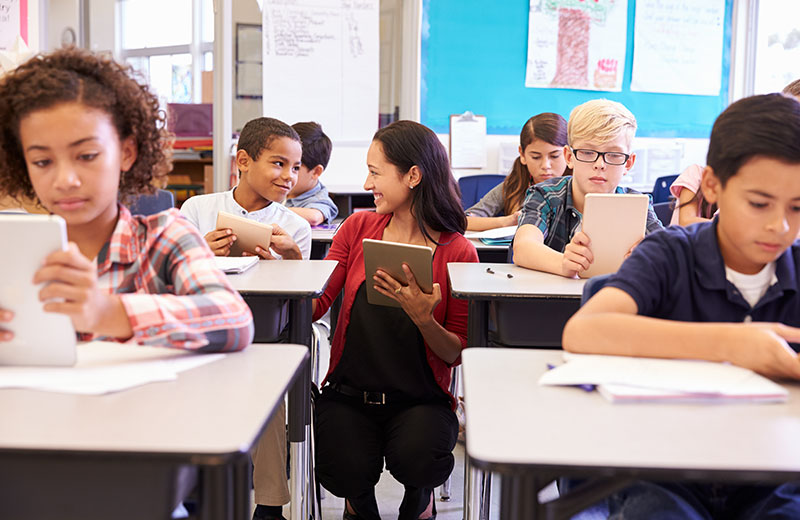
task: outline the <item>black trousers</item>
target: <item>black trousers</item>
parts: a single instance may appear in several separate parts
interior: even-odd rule
[[[399,510],[398,520],[416,520],[428,505],[433,490],[447,479],[455,465],[452,451],[457,440],[458,420],[446,403],[369,405],[326,388],[316,402],[316,458],[315,463],[318,482],[336,496],[346,498],[359,517],[365,520],[380,520],[374,489],[385,464],[392,476],[406,488]]]

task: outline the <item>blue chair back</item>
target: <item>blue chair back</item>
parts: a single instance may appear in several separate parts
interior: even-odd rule
[[[654,211],[661,222],[665,227],[670,225],[671,220],[673,212],[672,202],[662,202],[653,204]]]
[[[481,174],[462,177],[458,179],[458,182],[461,193],[463,210],[465,210],[477,203],[481,198],[493,188],[502,182],[506,177],[505,175],[495,174]]]
[[[153,194],[142,194],[137,196],[129,203],[128,207],[132,214],[145,215],[151,215],[174,207],[174,196],[172,192],[165,190],[159,189]]]
[[[670,201],[670,185],[677,179],[678,175],[669,175],[667,176],[663,176],[656,179],[652,193],[653,203],[656,204]]]

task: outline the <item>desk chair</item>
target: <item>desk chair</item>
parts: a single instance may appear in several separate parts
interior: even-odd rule
[[[653,204],[653,207],[657,217],[665,227],[670,225],[672,217],[673,209],[671,200],[666,202],[661,202]]]
[[[153,194],[141,194],[135,197],[128,205],[130,212],[135,215],[151,215],[174,207],[174,194],[170,191],[159,189]]]
[[[663,202],[668,202],[670,199],[670,185],[677,179],[678,175],[669,175],[657,178],[655,182],[652,194],[653,202],[655,204]]]
[[[493,188],[505,180],[506,175],[494,174],[481,174],[462,177],[457,180],[460,188],[463,209],[465,210],[477,203],[481,198]]]

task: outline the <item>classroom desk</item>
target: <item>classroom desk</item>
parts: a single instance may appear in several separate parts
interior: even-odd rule
[[[288,342],[311,347],[312,299],[320,296],[324,291],[337,262],[325,260],[261,260],[252,268],[240,274],[227,275],[230,283],[252,307],[258,308],[259,302],[289,301],[288,327]],[[289,438],[291,445],[291,462],[290,466],[292,489],[291,520],[309,517],[307,513],[310,504],[304,499],[308,494],[302,490],[308,476],[304,470],[310,463],[310,455],[305,444],[307,427],[310,423],[310,392],[311,370],[308,363],[289,391],[289,408],[288,412]],[[253,316],[257,322],[259,316]]]
[[[47,520],[67,518],[108,519],[166,518],[180,496],[174,493],[177,473],[198,466],[200,518],[205,520],[250,519],[250,452],[290,385],[308,364],[308,351],[298,345],[274,345],[252,345],[243,352],[229,354],[223,359],[180,373],[175,381],[153,383],[108,395],[78,395],[14,389],[0,389],[0,517],[10,520],[33,518]],[[157,359],[184,354],[179,350],[121,345],[109,347],[109,355],[115,359]]]
[[[561,331],[566,321],[578,308],[585,280],[565,278],[557,275],[530,270],[511,264],[464,263],[449,263],[448,269],[453,297],[469,300],[468,346],[489,346],[488,328],[489,304],[493,302],[503,302],[502,307],[495,317],[498,330],[507,323],[514,324],[523,329],[520,333],[504,334],[508,336],[531,334],[528,345],[547,346],[560,346]]]
[[[466,449],[470,462],[476,466],[502,474],[501,515],[502,519],[564,518],[628,484],[631,479],[725,481],[739,483],[771,481],[777,483],[800,479],[800,451],[796,445],[800,435],[800,384],[789,384],[789,402],[782,404],[611,404],[596,392],[588,393],[577,388],[540,387],[537,381],[548,363],[560,363],[562,352],[518,349],[468,349],[463,354],[463,373],[467,406]],[[535,491],[560,476],[590,479],[579,495],[570,493],[551,503],[539,505]]]
[[[508,255],[509,245],[489,245],[482,242],[477,238],[467,238],[476,248],[481,263],[506,263],[508,259]]]

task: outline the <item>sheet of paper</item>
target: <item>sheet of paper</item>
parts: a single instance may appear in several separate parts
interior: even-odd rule
[[[530,0],[527,62],[525,86],[541,88],[565,88],[610,91],[621,91],[625,63],[627,35],[627,0],[596,0],[588,1],[566,0]]]
[[[377,130],[379,105],[379,0],[362,0],[355,2],[340,0],[265,0],[263,7],[263,114],[284,121],[316,121],[321,124],[326,134],[334,141],[362,141]],[[317,80],[309,81],[298,79],[303,74],[312,76]]]
[[[784,389],[765,378],[747,369],[729,364],[702,361],[642,358],[618,356],[583,355],[565,354],[566,363],[544,373],[539,380],[540,385],[577,385],[581,384],[608,385],[622,385],[647,389],[700,394],[715,394],[742,395],[764,393],[786,393]]]
[[[637,91],[716,96],[720,94],[721,86],[725,0],[636,0],[633,65],[631,91]]]
[[[172,349],[105,342],[92,342],[78,345],[78,361],[74,367],[65,368],[57,367],[0,367],[0,388],[20,388],[72,394],[99,395],[119,391],[154,382],[171,381],[177,379],[179,373],[224,358],[226,354],[200,354]]]
[[[485,117],[467,112],[461,115],[454,115],[450,117],[450,158],[452,168],[482,168],[486,166],[486,144],[487,122]]]
[[[505,227],[498,228],[477,232],[470,232],[464,235],[468,238],[485,238],[492,239],[513,238],[517,230],[517,226],[507,226]]]
[[[243,272],[257,264],[259,260],[259,257],[253,256],[231,257],[224,257],[214,256],[214,262],[216,267],[226,273],[239,273]]]

